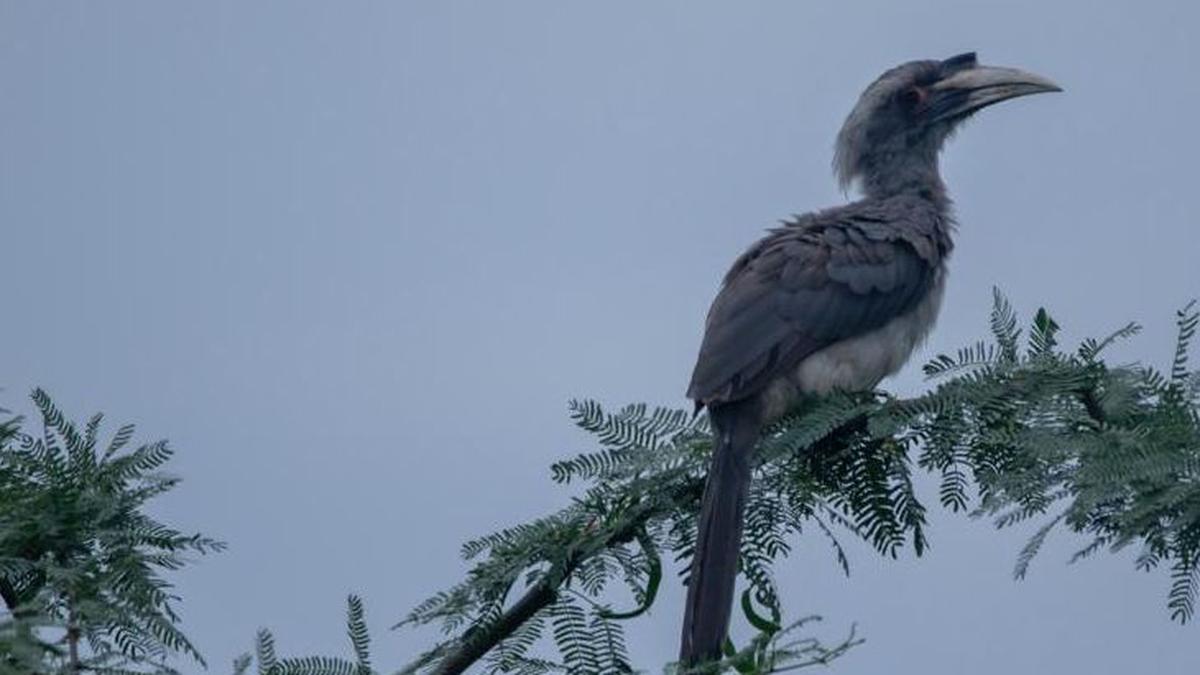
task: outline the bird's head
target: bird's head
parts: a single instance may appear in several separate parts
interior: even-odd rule
[[[1027,95],[1061,90],[1056,84],[1043,77],[1017,69],[980,65],[974,53],[966,53],[943,60],[912,61],[888,70],[867,88],[846,120],[838,136],[835,150],[834,169],[844,190],[857,181],[868,195],[881,195],[934,181],[938,187],[937,156],[944,142],[961,122],[980,109],[1005,100]]]

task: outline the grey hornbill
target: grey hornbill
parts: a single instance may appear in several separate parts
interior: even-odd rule
[[[834,169],[843,189],[857,184],[864,198],[844,206],[802,215],[769,232],[735,261],[710,309],[688,396],[700,407],[707,406],[714,431],[714,452],[703,496],[686,603],[680,655],[682,663],[693,664],[718,658],[729,626],[753,449],[763,426],[784,413],[805,394],[868,390],[899,369],[934,325],[943,291],[954,220],[938,166],[939,151],[958,125],[981,108],[1019,96],[1060,90],[1052,81],[1024,71],[979,65],[973,52],[946,59],[909,62],[887,71],[865,90],[837,136]]]

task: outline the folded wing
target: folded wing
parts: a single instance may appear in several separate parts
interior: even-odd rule
[[[758,392],[774,379],[795,369],[803,359],[830,344],[875,330],[912,310],[931,290],[943,257],[948,254],[949,243],[941,241],[934,214],[900,208],[889,214],[885,208],[856,209],[852,206],[813,215],[771,231],[735,262],[709,312],[700,352],[687,395],[702,404],[736,401]]]

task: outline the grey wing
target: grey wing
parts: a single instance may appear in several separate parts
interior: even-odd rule
[[[700,352],[687,395],[700,404],[735,401],[756,393],[780,375],[791,371],[807,356],[834,342],[869,332],[912,310],[932,288],[943,251],[932,233],[890,227],[878,220],[851,221],[775,229],[735,262],[710,310]]]

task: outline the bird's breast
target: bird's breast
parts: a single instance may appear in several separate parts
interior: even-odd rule
[[[791,372],[779,378],[766,389],[766,405],[769,418],[781,415],[791,408],[799,394],[823,394],[835,391],[865,391],[873,389],[882,379],[899,371],[935,325],[943,296],[946,274],[944,268],[939,268],[928,293],[908,312],[897,317],[881,327],[866,333],[839,341],[809,355]]]

